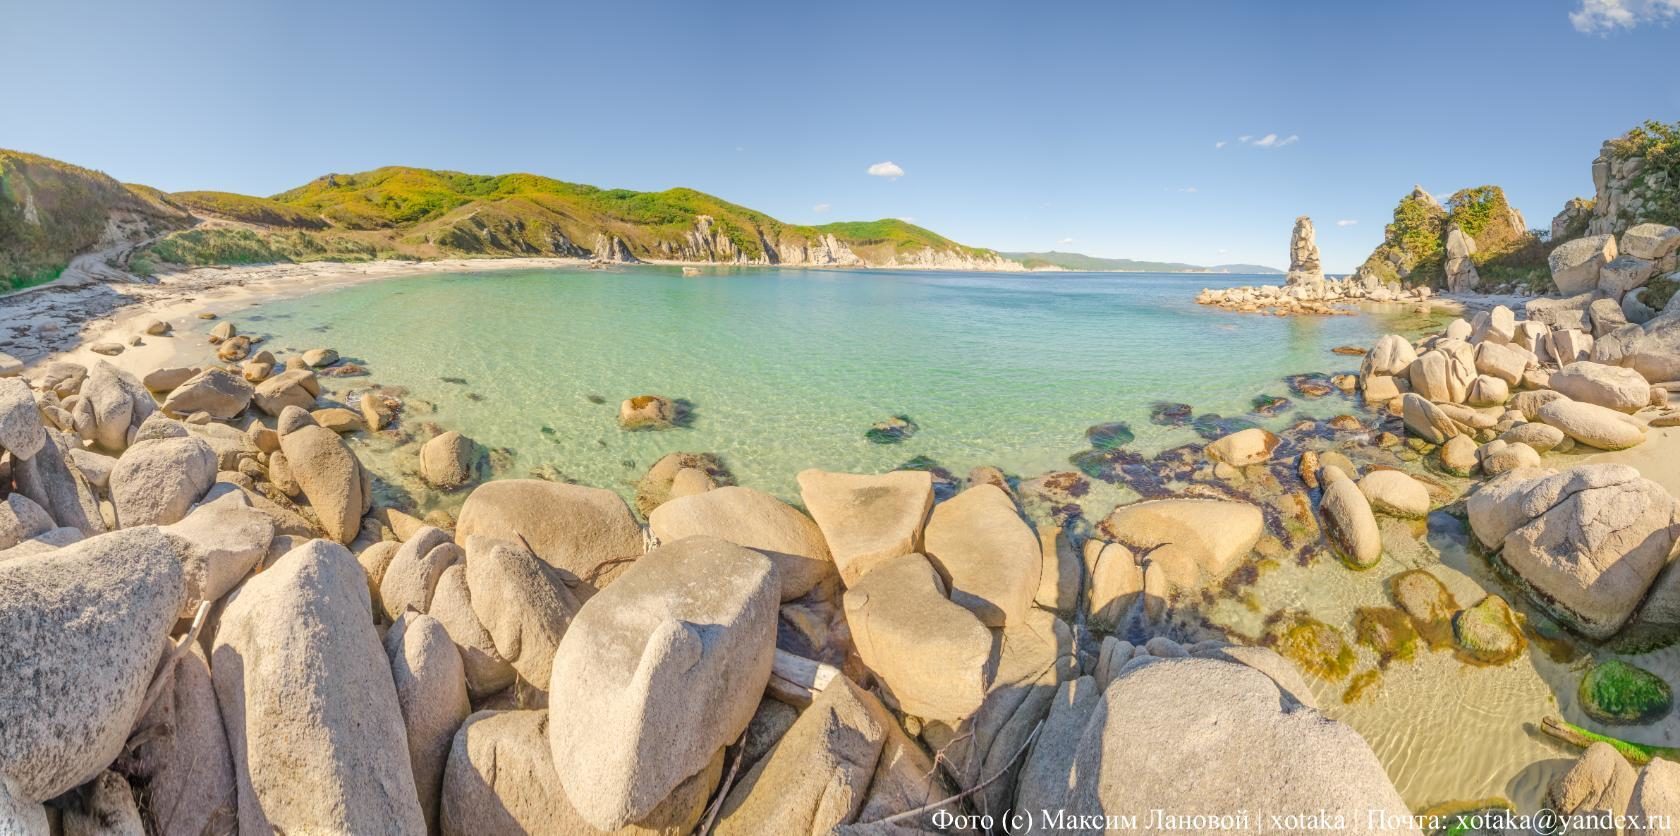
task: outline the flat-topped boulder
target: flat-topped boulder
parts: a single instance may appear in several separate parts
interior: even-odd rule
[[[880,562],[922,549],[923,526],[934,503],[931,473],[923,471],[897,471],[876,475],[844,474],[810,469],[797,474],[803,500],[824,536],[841,577],[847,585],[853,584]]]
[[[585,821],[600,829],[614,829],[648,816],[689,776],[699,771],[747,727],[770,676],[780,592],[771,561],[760,553],[713,538],[695,537],[663,545],[645,555],[579,609],[555,654],[550,685],[549,735],[555,770],[569,800]]]
[[[1580,361],[1569,365],[1550,377],[1551,388],[1573,400],[1605,407],[1626,413],[1636,412],[1650,403],[1650,384],[1636,370],[1586,361]]]
[[[758,551],[775,563],[783,602],[799,598],[837,570],[819,525],[800,511],[764,492],[744,487],[726,486],[668,500],[654,508],[648,516],[650,532],[663,543],[698,535],[712,536]]]
[[[577,589],[582,598],[607,584],[643,553],[643,533],[624,500],[612,491],[533,479],[493,480],[474,489],[463,505],[454,530],[457,544],[465,544],[472,535],[481,534],[497,539],[527,543],[532,551],[547,564],[588,584]]]
[[[276,416],[287,406],[296,406],[306,411],[315,408],[320,386],[315,374],[307,369],[292,369],[268,377],[255,387],[253,394],[253,403],[267,415]]]
[[[1169,545],[1173,546],[1211,579],[1222,579],[1252,551],[1264,531],[1264,519],[1259,507],[1246,502],[1208,499],[1166,499],[1141,502],[1118,507],[1098,525],[1099,532],[1107,538],[1136,550],[1146,551]]]
[[[1680,250],[1680,230],[1675,227],[1656,223],[1642,223],[1631,226],[1622,233],[1619,246],[1622,252],[1635,257],[1656,261],[1664,258]]]
[[[1428,515],[1431,504],[1428,488],[1421,482],[1402,471],[1390,469],[1374,469],[1358,480],[1358,486],[1369,502],[1374,511],[1391,516],[1420,519]]]
[[[242,413],[250,403],[255,393],[254,387],[242,376],[219,368],[210,368],[198,372],[171,388],[162,405],[164,411],[177,415],[188,415],[199,412],[206,412],[214,419],[230,419]]]
[[[162,529],[172,540],[182,561],[186,591],[180,615],[189,618],[201,601],[216,601],[228,593],[267,556],[275,534],[275,524],[268,516],[252,507],[249,498],[232,485],[218,484],[207,493],[204,499],[180,520]]]
[[[998,627],[1021,622],[1033,604],[1043,567],[1043,554],[1037,537],[1020,515],[1013,500],[995,485],[983,484],[972,487],[935,507],[927,525],[924,539],[926,557],[948,582],[951,601],[972,611],[987,626]]]
[[[1553,280],[1560,292],[1567,296],[1593,290],[1598,286],[1601,268],[1619,255],[1615,237],[1611,235],[1592,235],[1565,242],[1554,248],[1547,258]]]
[[[244,583],[228,600],[215,633],[211,658],[212,675],[237,769],[240,832],[425,833],[426,826],[413,775],[405,726],[388,659],[369,614],[371,605],[363,570],[348,550],[327,540],[310,540]]]
[[[1602,450],[1618,450],[1636,446],[1644,441],[1645,429],[1636,419],[1617,411],[1598,405],[1559,398],[1541,407],[1536,414],[1538,420],[1558,429],[1579,443]]]
[[[1242,467],[1267,461],[1280,441],[1276,435],[1262,428],[1251,427],[1222,437],[1208,445],[1204,450],[1205,456],[1212,461],[1238,467]]]
[[[1523,373],[1530,364],[1531,354],[1518,346],[1489,342],[1481,342],[1475,349],[1474,361],[1476,371],[1502,380],[1509,385],[1515,385],[1521,381]]]
[[[23,799],[37,802],[51,799],[94,777],[117,757],[135,724],[163,644],[180,608],[184,586],[181,566],[168,539],[154,526],[109,533],[52,551],[0,561],[0,718],[0,781]]]
[[[885,698],[906,714],[958,723],[979,708],[991,679],[992,634],[971,611],[948,600],[941,578],[924,556],[912,553],[885,560],[846,591],[843,606],[860,657],[881,682]]]
[[[678,406],[674,400],[666,396],[649,394],[631,397],[621,402],[618,417],[619,426],[626,430],[654,430],[674,428],[678,419]]]

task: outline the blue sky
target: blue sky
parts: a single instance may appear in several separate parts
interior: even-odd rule
[[[738,2],[238,2],[6,0],[5,51],[11,81],[0,104],[0,145],[46,154],[168,190],[210,188],[270,195],[320,175],[399,163],[486,173],[527,171],[604,186],[651,190],[689,185],[794,222],[904,217],[966,243],[1008,250],[1064,249],[1114,257],[1283,265],[1293,217],[1313,216],[1329,270],[1351,270],[1378,241],[1395,202],[1416,182],[1442,196],[1467,185],[1500,183],[1535,228],[1545,226],[1566,198],[1591,192],[1589,164],[1602,141],[1646,119],[1680,119],[1680,0],[1417,0],[1408,2],[776,3]]]

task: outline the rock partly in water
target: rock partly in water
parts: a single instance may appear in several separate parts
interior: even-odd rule
[[[1596,721],[1609,724],[1649,724],[1669,714],[1673,707],[1672,689],[1663,679],[1648,671],[1618,659],[1612,659],[1596,665],[1583,676],[1579,687],[1578,696],[1582,710]]]

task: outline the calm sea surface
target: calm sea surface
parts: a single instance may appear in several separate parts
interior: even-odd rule
[[[1156,427],[1147,420],[1151,401],[1189,402],[1198,413],[1244,414],[1259,393],[1286,394],[1285,374],[1355,368],[1359,359],[1330,354],[1337,344],[1366,345],[1387,330],[1415,330],[1428,322],[1412,315],[1280,318],[1229,313],[1193,304],[1199,287],[1256,283],[1269,277],[1153,274],[993,274],[724,268],[686,279],[673,267],[429,275],[367,284],[262,306],[239,316],[284,349],[327,345],[372,369],[374,381],[400,385],[438,409],[427,419],[513,453],[516,474],[550,468],[583,483],[626,490],[657,457],[678,449],[722,454],[740,482],[792,498],[795,473],[807,467],[864,472],[888,470],[921,455],[959,474],[984,463],[1024,476],[1068,467],[1068,455],[1088,446],[1084,431],[1094,424],[1124,420],[1144,452],[1191,440],[1191,430]],[[644,392],[684,399],[694,406],[692,427],[666,432],[622,433],[614,422],[619,401]],[[900,413],[915,419],[920,433],[896,445],[871,444],[863,434],[873,423]]]
[[[1392,307],[1358,316],[1284,318],[1227,312],[1193,304],[1198,288],[1275,281],[1280,277],[1149,274],[955,274],[918,272],[719,269],[685,279],[676,268],[636,267],[425,275],[359,285],[230,313],[244,331],[270,334],[268,346],[285,352],[326,345],[372,370],[372,377],[327,381],[332,394],[349,399],[370,382],[406,388],[404,424],[432,422],[499,449],[502,477],[536,473],[632,493],[634,483],[660,455],[678,450],[720,453],[741,483],[797,500],[795,473],[806,467],[877,473],[921,457],[959,474],[985,463],[1022,477],[1070,467],[1069,455],[1088,448],[1087,427],[1117,421],[1129,423],[1144,454],[1196,439],[1191,428],[1155,426],[1148,418],[1153,401],[1187,402],[1200,415],[1249,416],[1256,395],[1291,396],[1294,406],[1261,423],[1274,428],[1354,408],[1345,398],[1301,399],[1283,381],[1290,374],[1356,370],[1360,358],[1332,354],[1336,345],[1366,346],[1384,332],[1415,334],[1445,323]],[[1554,660],[1533,649],[1511,665],[1487,668],[1465,664],[1448,652],[1428,652],[1382,671],[1380,685],[1345,703],[1346,681],[1311,680],[1321,707],[1362,733],[1412,807],[1501,795],[1532,811],[1571,755],[1534,731],[1541,717],[1553,713],[1596,728],[1579,710],[1573,693],[1586,659]],[[1426,527],[1384,529],[1394,545],[1422,540],[1415,549],[1391,549],[1381,571],[1354,572],[1331,560],[1267,571],[1241,598],[1220,599],[1208,615],[1237,634],[1256,635],[1270,612],[1303,610],[1353,638],[1357,608],[1389,605],[1383,580],[1403,568],[1428,568],[1467,606],[1493,591],[1527,611],[1526,601],[1467,551],[1464,526],[1437,512]],[[353,436],[359,452],[389,490],[410,491],[421,506],[458,504],[462,495],[427,496],[413,477],[417,448]],[[648,392],[691,402],[693,426],[662,432],[623,433],[614,422],[619,401]],[[871,424],[899,413],[915,419],[921,431],[899,444],[873,444],[864,437]],[[1680,670],[1680,646],[1627,657],[1666,676]],[[1086,501],[1089,517],[1133,496],[1100,483]],[[1680,716],[1639,733],[1648,742],[1680,744]],[[1360,645],[1358,670],[1380,669],[1374,653]]]

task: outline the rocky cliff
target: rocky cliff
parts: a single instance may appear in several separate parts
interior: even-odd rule
[[[1477,290],[1485,276],[1501,281],[1524,280],[1543,267],[1543,248],[1537,235],[1528,231],[1522,214],[1509,204],[1501,187],[1485,185],[1456,191],[1444,204],[1418,185],[1398,203],[1383,240],[1354,274],[1364,282],[1402,283],[1409,286],[1442,287],[1456,291]]]
[[[1560,222],[1567,237],[1608,234],[1619,235],[1631,226],[1649,222],[1673,226],[1680,225],[1680,123],[1649,122],[1605,143],[1590,167],[1596,197],[1590,201],[1579,198],[1570,201],[1554,222],[1554,237],[1558,237]],[[1581,219],[1588,209],[1590,213],[1581,229]]]

